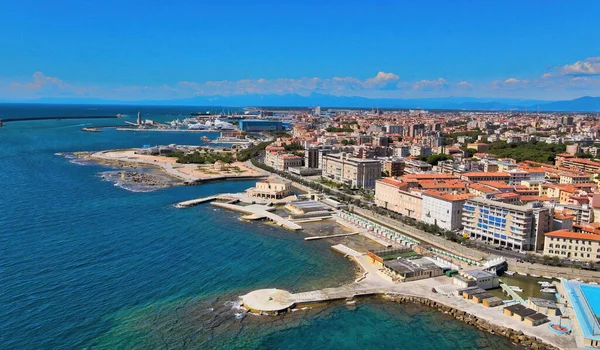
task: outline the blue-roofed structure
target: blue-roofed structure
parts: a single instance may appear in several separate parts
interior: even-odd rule
[[[282,121],[272,120],[250,120],[247,119],[239,121],[238,125],[240,130],[247,132],[252,132],[273,131],[279,131],[283,130],[283,125]]]

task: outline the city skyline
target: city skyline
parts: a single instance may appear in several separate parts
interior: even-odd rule
[[[5,34],[4,47],[13,54],[3,56],[0,68],[0,101],[16,101],[50,98],[72,98],[123,101],[184,99],[200,96],[274,95],[297,94],[303,96],[314,94],[396,99],[458,97],[564,100],[600,95],[600,54],[594,34],[600,26],[592,15],[600,5],[585,1],[574,4],[519,3],[511,1],[498,4],[446,3],[436,0],[423,5],[380,3],[375,6],[356,1],[343,2],[289,4],[265,3],[251,5],[235,1],[224,4],[181,3],[167,6],[159,2],[131,3],[126,6],[111,1],[100,4],[82,4],[65,0],[61,6],[50,6],[40,1],[6,4],[0,27]]]

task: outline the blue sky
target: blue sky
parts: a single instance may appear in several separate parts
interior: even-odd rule
[[[353,96],[402,98],[455,96],[566,99],[587,95],[600,95],[600,1],[353,1],[306,0],[301,2],[273,1],[129,1],[19,0],[0,3],[0,100],[19,100],[46,97],[74,97],[128,100],[185,98],[200,95],[319,93]]]

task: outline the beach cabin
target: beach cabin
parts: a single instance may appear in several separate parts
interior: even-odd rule
[[[503,313],[508,316],[512,317],[517,320],[522,322],[525,318],[526,317],[537,313],[533,310],[528,308],[520,304],[516,304],[514,305],[508,306],[504,308]]]
[[[549,321],[548,317],[545,315],[540,313],[536,313],[532,315],[530,315],[525,317],[524,322],[527,325],[532,327],[540,325],[545,323]]]
[[[494,297],[487,298],[482,300],[482,305],[489,308],[490,307],[494,307],[499,306],[503,304],[503,300],[501,298],[493,296]]]
[[[549,316],[556,316],[560,313],[559,309],[555,301],[544,299],[531,297],[527,301],[527,306],[537,312]]]

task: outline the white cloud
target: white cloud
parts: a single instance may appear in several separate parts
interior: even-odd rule
[[[382,87],[395,82],[399,80],[399,76],[393,73],[388,73],[380,71],[377,74],[374,78],[370,78],[365,81],[364,84],[365,87],[378,87],[376,86]]]
[[[563,66],[559,69],[560,74],[565,75],[573,76],[586,75],[600,75],[600,57],[590,57],[582,61],[578,61],[572,64],[568,64]]]
[[[456,84],[456,86],[460,88],[471,88],[472,86],[472,84],[466,81],[462,81]]]
[[[504,83],[513,84],[519,83],[521,81],[515,78],[509,78],[505,80]]]
[[[445,89],[449,86],[444,78],[439,78],[436,80],[422,80],[414,83],[413,88],[414,90],[429,91]]]

